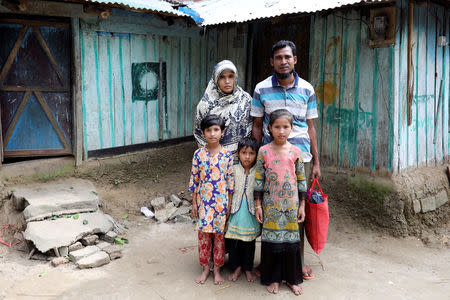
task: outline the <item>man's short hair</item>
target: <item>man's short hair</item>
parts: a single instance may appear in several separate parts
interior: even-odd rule
[[[296,48],[295,44],[291,41],[287,40],[281,40],[277,42],[272,46],[271,54],[271,58],[274,58],[274,53],[278,50],[286,47],[290,47],[292,50],[293,57],[294,56],[296,56]]]

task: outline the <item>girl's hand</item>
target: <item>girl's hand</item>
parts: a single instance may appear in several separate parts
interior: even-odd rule
[[[304,222],[305,218],[305,211],[304,200],[302,200],[303,205],[300,205],[298,211],[298,223],[300,223]]]
[[[263,224],[263,214],[261,206],[260,206],[255,209],[255,216],[258,222],[262,224]]]
[[[193,202],[192,207],[192,209],[191,214],[193,219],[196,220],[198,219],[198,209],[197,204]]]

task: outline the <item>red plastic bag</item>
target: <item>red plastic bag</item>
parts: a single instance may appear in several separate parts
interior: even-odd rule
[[[308,241],[314,251],[318,254],[322,251],[326,242],[329,222],[328,197],[323,193],[318,181],[315,177],[307,193],[307,199],[305,205],[305,228]],[[314,190],[315,185],[316,183],[319,191]]]

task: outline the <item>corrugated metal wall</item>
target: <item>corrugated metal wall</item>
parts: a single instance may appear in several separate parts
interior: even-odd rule
[[[408,127],[407,118],[407,40],[408,1],[398,1],[399,12],[398,16],[399,28],[397,38],[397,44],[395,48],[395,65],[396,71],[395,92],[396,106],[394,118],[396,123],[394,135],[398,138],[398,149],[394,156],[393,166],[399,170],[426,165],[432,166],[449,157],[449,100],[450,78],[450,46],[442,47],[436,45],[436,41],[439,35],[446,35],[448,41],[450,37],[450,11],[438,5],[432,3],[422,6],[414,6],[414,23],[412,45],[413,92],[412,115],[412,123]],[[440,106],[438,115],[436,112],[440,97]],[[442,79],[442,92],[439,91]]]
[[[427,6],[417,7],[415,11],[416,19],[414,24],[415,36],[414,41],[415,47],[414,54],[415,82],[414,99],[419,99],[419,104],[415,100],[412,108],[413,116],[413,125],[408,128],[406,117],[406,71],[407,13],[404,2],[399,2],[397,31],[398,38],[395,46],[371,49],[369,45],[369,20],[359,10],[345,11],[336,11],[325,17],[315,14],[311,19],[310,62],[310,78],[318,96],[319,118],[317,125],[320,155],[323,164],[349,168],[360,167],[371,170],[383,170],[394,172],[411,167],[415,167],[434,160],[441,161],[449,155],[448,115],[449,59],[448,47],[438,47],[436,51],[436,61],[438,77],[443,79],[445,92],[442,96],[441,111],[438,117],[441,130],[438,127],[436,145],[432,144],[431,133],[434,127],[434,92],[435,79],[431,76],[434,72],[434,43],[436,36],[436,20],[432,18]],[[448,37],[448,12],[436,5],[429,6],[445,24]]]
[[[181,30],[169,27],[164,21],[154,27],[149,27],[146,32],[133,28],[133,21],[128,18],[122,18],[128,21],[111,25],[80,22],[80,40],[82,71],[82,88],[84,143],[85,155],[88,151],[148,142],[158,140],[158,115],[162,113],[164,117],[164,139],[188,136],[192,135],[193,120],[196,106],[205,89],[213,67],[218,61],[226,58],[233,60],[238,68],[241,82],[245,82],[247,27],[232,27],[208,28],[201,37],[199,28],[194,27]],[[158,112],[158,101],[132,101],[132,84],[131,71],[133,63],[146,62],[159,62],[160,58],[166,65],[166,74],[167,86],[163,112]]]

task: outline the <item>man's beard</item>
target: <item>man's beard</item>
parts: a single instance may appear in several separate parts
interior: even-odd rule
[[[281,73],[275,72],[277,78],[282,80],[285,79],[289,78],[291,75],[292,73],[293,75],[294,70],[292,70],[288,73]]]

